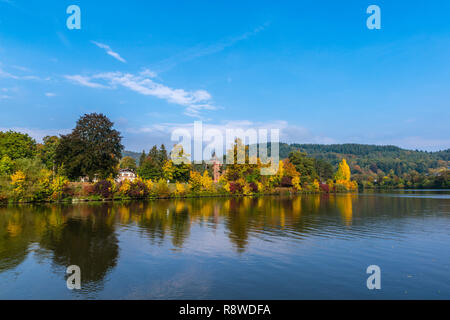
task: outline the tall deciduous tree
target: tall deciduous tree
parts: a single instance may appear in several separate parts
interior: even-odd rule
[[[0,158],[3,158],[4,155],[7,155],[10,159],[14,160],[22,158],[33,158],[36,154],[36,144],[35,140],[28,135],[18,132],[10,131],[5,132],[0,132]]]
[[[338,169],[335,175],[335,180],[338,181],[350,181],[351,174],[350,169],[345,159],[342,159],[342,160],[339,165]]]
[[[105,178],[111,174],[115,174],[117,166],[121,158],[123,147],[120,134],[117,130],[113,129],[113,124],[104,114],[91,113],[93,114],[86,114],[78,120],[76,126],[70,134],[61,136],[61,140],[56,152],[56,160],[58,164],[62,165],[68,177],[74,179],[83,176],[87,176],[91,179],[97,176]]]
[[[55,170],[56,160],[56,150],[59,144],[60,140],[60,138],[56,136],[47,136],[43,138],[43,144],[39,144],[37,147],[38,153],[38,155],[41,160],[46,166],[49,169],[54,171]]]
[[[296,169],[300,174],[302,178],[302,183],[304,179],[306,182],[311,182],[317,178],[317,174],[315,164],[314,158],[308,157],[306,153],[297,150],[290,153],[289,158],[290,162],[294,165]]]

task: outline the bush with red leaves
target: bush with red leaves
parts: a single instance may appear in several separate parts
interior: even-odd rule
[[[243,187],[240,183],[236,182],[232,182],[228,183],[230,184],[230,192],[232,193],[236,193],[241,194],[243,191]]]
[[[128,196],[134,198],[139,198],[146,197],[149,195],[149,191],[146,185],[141,181],[136,181],[132,183],[131,182],[130,188],[127,193]]]
[[[292,182],[292,178],[293,177],[283,176],[281,180],[281,184],[280,182],[281,187],[291,187],[293,186]]]
[[[327,184],[320,184],[319,186],[321,191],[328,193],[329,193],[330,189],[329,191],[329,185]]]
[[[258,192],[258,185],[256,183],[252,182],[251,183],[250,181],[249,186],[252,192]]]
[[[93,184],[85,183],[82,186],[82,191],[81,191],[83,196],[90,196],[95,194],[94,186]]]
[[[94,184],[94,190],[95,194],[100,195],[103,199],[111,198],[112,194],[112,186],[110,181],[106,180],[101,180]]]

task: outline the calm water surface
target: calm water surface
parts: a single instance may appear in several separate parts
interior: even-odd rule
[[[0,299],[363,299],[450,299],[450,191],[417,190],[353,195],[308,195],[293,197],[219,198],[123,203],[93,203],[69,205],[32,205],[0,207]],[[82,290],[71,291],[66,288],[66,267],[77,264],[81,268]],[[366,268],[373,264],[380,266],[382,275],[381,290],[368,290],[366,286]]]

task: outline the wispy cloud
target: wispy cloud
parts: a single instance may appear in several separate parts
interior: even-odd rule
[[[20,75],[21,72],[29,72],[30,70],[26,68],[17,66],[11,66],[14,68],[21,71],[19,74],[10,72],[5,70],[2,66],[0,61],[0,78],[12,79],[17,80],[43,80],[47,81],[51,79],[50,77],[43,78],[38,76],[32,75],[26,74],[28,75]]]
[[[156,71],[160,72],[166,71],[172,68],[181,63],[190,61],[201,57],[220,52],[227,48],[232,46],[239,42],[247,39],[251,37],[256,35],[265,29],[266,29],[269,24],[267,21],[266,23],[253,29],[238,36],[226,38],[219,41],[213,44],[207,45],[202,44],[182,52],[178,54],[163,60],[153,65],[153,69],[158,70]]]
[[[122,61],[120,62],[126,63],[126,60],[119,55],[118,53],[113,51],[108,45],[100,43],[95,41],[90,41],[98,47],[105,50],[107,54],[111,56],[117,60]]]
[[[45,96],[50,97],[55,97],[56,95],[56,94],[51,92],[47,92],[46,94],[45,92]]]
[[[79,75],[66,75],[65,78],[81,85],[84,86],[92,88],[106,88],[108,87],[101,84],[92,82],[91,81],[91,77]]]
[[[13,74],[4,70],[0,67],[0,78],[6,78],[18,80],[40,80],[42,79],[36,76],[32,75],[18,76],[20,75]]]
[[[95,74],[91,76],[73,75],[68,75],[64,77],[80,85],[92,88],[104,88],[115,89],[119,87],[126,88],[142,95],[151,96],[185,107],[185,114],[194,117],[200,117],[201,110],[214,110],[218,108],[212,104],[212,98],[209,92],[202,90],[189,91],[182,89],[174,89],[153,80],[155,74],[149,70],[144,70],[143,72],[136,74],[117,72],[111,72]]]

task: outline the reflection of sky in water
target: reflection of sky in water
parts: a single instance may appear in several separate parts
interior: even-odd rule
[[[434,199],[434,192],[411,192],[353,195],[315,195],[296,197],[286,197],[198,199],[114,204],[109,203],[54,206],[49,205],[0,208],[0,298],[22,298],[65,299],[80,298],[155,299],[208,299],[251,298],[255,299],[352,298],[450,298],[450,286],[448,282],[450,252],[446,249],[450,240],[449,205],[448,198]],[[68,291],[65,282],[65,268],[69,263],[82,265],[82,292]],[[382,290],[377,292],[367,290],[365,269],[371,264],[380,265],[382,272]]]

